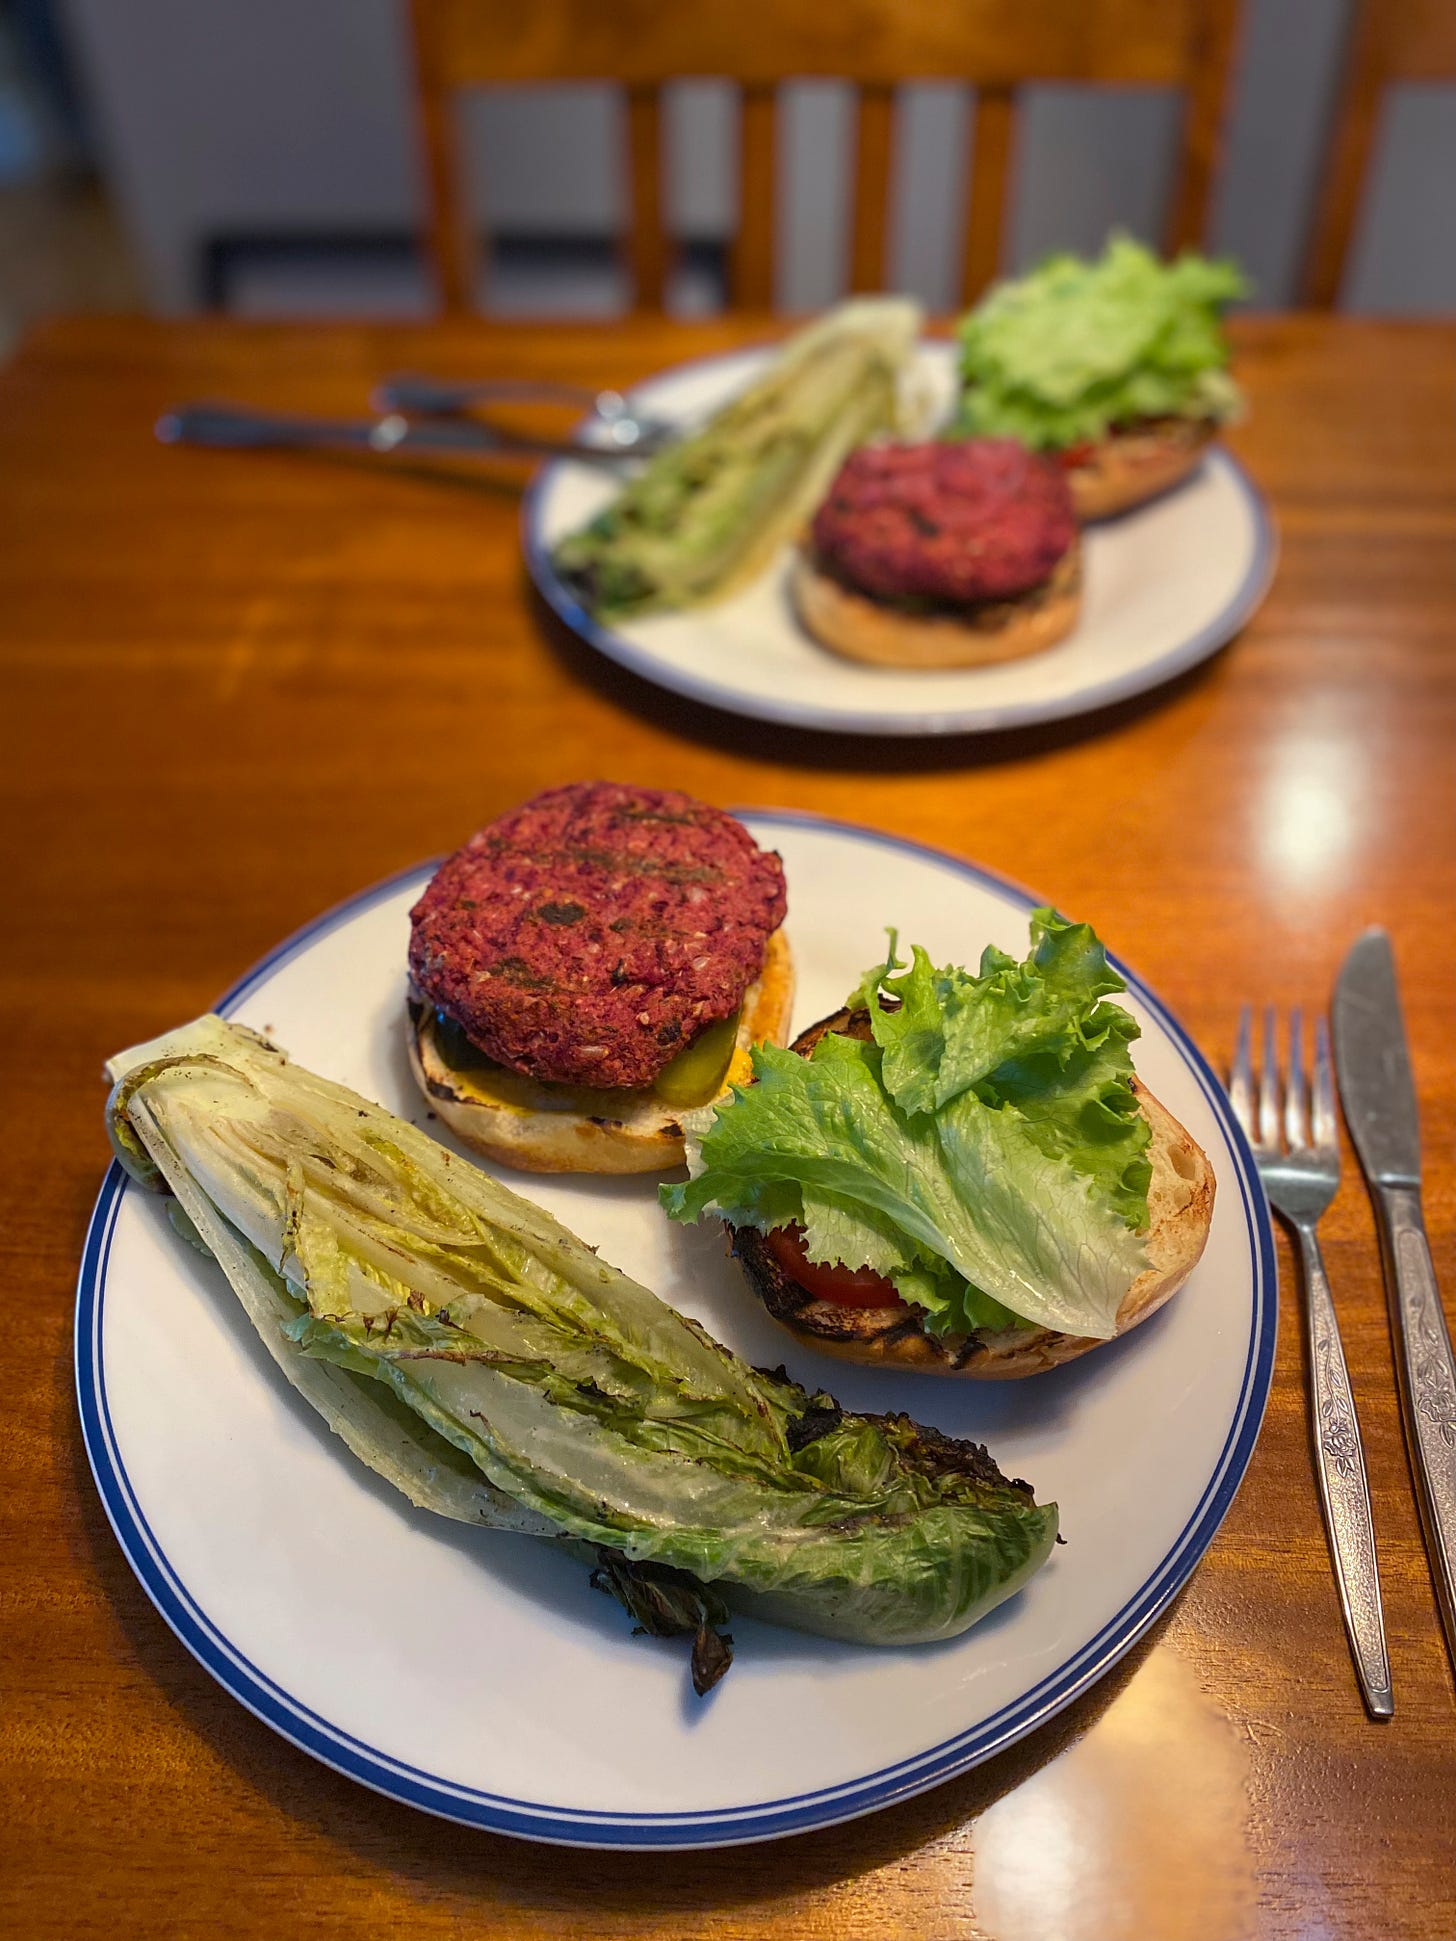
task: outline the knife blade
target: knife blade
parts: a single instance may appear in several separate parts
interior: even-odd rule
[[[1393,955],[1387,933],[1374,928],[1357,939],[1336,981],[1333,1017],[1337,1074],[1346,1118],[1371,1194],[1378,1227],[1404,1428],[1429,1562],[1452,1666],[1456,1671],[1456,1362],[1424,1228],[1420,1192],[1421,1169],[1417,1109]]]
[[[1368,929],[1351,948],[1339,975],[1333,1020],[1340,1089],[1349,1128],[1367,1178],[1378,1183],[1420,1185],[1421,1171],[1417,1109],[1390,940],[1382,929]]]

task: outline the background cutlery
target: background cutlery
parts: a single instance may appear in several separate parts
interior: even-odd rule
[[[577,441],[641,455],[677,435],[677,428],[665,420],[637,413],[618,390],[593,391],[585,387],[546,380],[495,379],[471,382],[444,380],[417,374],[397,374],[384,379],[376,388],[371,402],[380,413],[447,415],[464,413],[492,403],[553,403],[571,405],[590,418],[581,426]]]
[[[156,437],[163,443],[234,449],[344,449],[377,454],[407,454],[568,457],[590,463],[618,463],[641,452],[641,446],[627,449],[539,437],[506,431],[477,418],[443,416],[412,420],[396,412],[379,418],[345,419],[265,412],[223,403],[190,403],[175,407],[156,422]]]

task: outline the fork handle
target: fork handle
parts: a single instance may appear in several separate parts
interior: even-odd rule
[[[1456,1365],[1423,1222],[1419,1188],[1411,1185],[1381,1185],[1375,1194],[1385,1262],[1391,1327],[1405,1430],[1431,1572],[1452,1664],[1456,1669]]]
[[[1369,1490],[1361,1437],[1329,1283],[1313,1225],[1297,1224],[1304,1276],[1310,1371],[1310,1425],[1321,1499],[1347,1634],[1364,1701],[1372,1719],[1388,1719],[1394,1712]]]

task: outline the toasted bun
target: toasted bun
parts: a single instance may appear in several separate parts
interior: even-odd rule
[[[979,1379],[1016,1379],[1059,1365],[1101,1345],[1098,1339],[1072,1336],[1028,1325],[959,1340],[942,1340],[924,1331],[916,1312],[903,1306],[857,1309],[813,1297],[787,1273],[756,1230],[729,1228],[730,1245],[771,1314],[792,1332],[822,1350],[856,1362]],[[1152,1128],[1149,1232],[1145,1241],[1149,1264],[1130,1287],[1119,1309],[1117,1333],[1124,1334],[1162,1306],[1184,1282],[1204,1251],[1212,1216],[1216,1184],[1209,1160],[1189,1134],[1137,1079],[1133,1080],[1139,1103]],[[825,1031],[844,1029],[850,1014],[840,1013],[802,1035],[793,1048],[805,1054]]]
[[[1015,599],[983,603],[963,609],[914,613],[857,591],[819,569],[807,555],[801,553],[793,569],[792,596],[801,623],[820,644],[845,657],[867,664],[920,669],[965,668],[1011,660],[1044,650],[1066,636],[1076,624],[1081,602],[1080,542],[1076,540],[1044,583]]]
[[[1197,467],[1217,428],[1207,421],[1162,422],[1147,428],[1111,434],[1096,444],[1087,458],[1066,470],[1077,517],[1086,522],[1119,514],[1158,495],[1184,479]]]
[[[668,1170],[684,1163],[684,1138],[678,1110],[644,1094],[614,1094],[611,1113],[589,1112],[563,1102],[561,1088],[536,1087],[527,1103],[492,1099],[471,1086],[470,1074],[457,1072],[444,1062],[435,1043],[433,1009],[413,1005],[407,1031],[411,1070],[437,1115],[460,1139],[493,1160],[530,1171],[623,1174]],[[745,992],[734,1051],[724,1086],[748,1078],[748,1047],[757,1042],[783,1043],[787,1034],[793,998],[793,967],[788,945],[781,927],[770,935],[760,976]]]

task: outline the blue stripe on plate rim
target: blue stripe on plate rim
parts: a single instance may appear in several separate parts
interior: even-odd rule
[[[1272,516],[1263,493],[1238,460],[1221,445],[1207,452],[1202,463],[1225,468],[1242,494],[1250,516],[1254,536],[1250,559],[1240,584],[1218,615],[1153,661],[1111,679],[1045,700],[914,714],[889,714],[870,708],[840,708],[748,695],[703,676],[662,663],[626,636],[597,621],[570,592],[556,573],[541,528],[541,503],[567,460],[551,460],[534,473],[521,502],[521,541],[528,572],[539,593],[564,624],[603,655],[649,683],[727,712],[776,724],[834,733],[921,736],[985,733],[1075,717],[1138,695],[1176,678],[1225,645],[1260,606],[1272,580],[1278,549]],[[739,361],[753,354],[749,350],[690,359],[653,374],[644,385],[713,364]]]
[[[110,1244],[128,1179],[115,1161],[105,1176],[87,1233],[78,1285],[75,1336],[77,1394],[85,1445],[106,1514],[128,1561],[157,1610],[185,1646],[233,1697],[289,1741],[337,1771],[390,1798],[451,1820],[537,1841],[581,1847],[691,1849],[767,1840],[853,1819],[929,1789],[1002,1751],[1070,1703],[1107,1672],[1146,1633],[1190,1575],[1232,1504],[1255,1444],[1271,1382],[1277,1331],[1277,1283],[1271,1223],[1249,1149],[1217,1078],[1183,1027],[1126,966],[1112,959],[1130,989],[1172,1039],[1201,1089],[1231,1150],[1249,1242],[1253,1289],[1245,1370],[1228,1434],[1201,1499],[1166,1556],[1113,1619],[1061,1666],[998,1713],[919,1755],[837,1786],[740,1807],[679,1814],[608,1813],[532,1803],[451,1783],[382,1753],[310,1710],[249,1661],[197,1605],[159,1547],[133,1490],[112,1429],[100,1342]],[[832,831],[925,858],[1032,908],[1040,899],[993,871],[930,845],[808,812],[742,809],[734,812],[758,823]],[[266,955],[219,1000],[218,1011],[229,1013],[271,972],[324,935],[433,869],[427,863],[401,872],[322,913]]]

